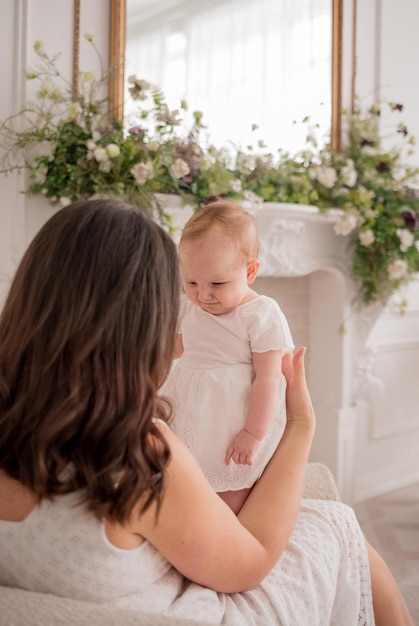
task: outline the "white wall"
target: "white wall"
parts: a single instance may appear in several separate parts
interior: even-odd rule
[[[358,365],[366,370],[366,380],[374,400],[371,407],[360,411],[356,430],[355,499],[358,500],[419,479],[419,386],[416,381],[419,368],[419,288],[417,284],[407,291],[409,306],[406,316],[402,318],[390,307],[380,318],[369,338],[365,361]],[[358,0],[357,32],[357,62],[356,91],[364,99],[372,98],[379,87],[384,96],[406,104],[404,120],[419,141],[419,120],[417,116],[419,91],[415,77],[419,46],[416,31],[419,20],[419,3],[408,0]],[[0,65],[0,120],[17,111],[26,100],[28,86],[24,78],[25,69],[36,61],[32,47],[35,40],[41,39],[50,53],[62,52],[61,67],[71,81],[72,56],[73,0],[1,0],[0,53],[3,61]],[[30,240],[54,209],[42,197],[28,198],[20,193],[25,187],[25,174],[0,177],[2,205],[0,212],[0,305],[3,300],[11,277],[20,258]],[[81,69],[92,70],[93,56],[82,34],[93,32],[104,59],[108,58],[110,0],[81,0]],[[352,31],[351,26],[353,0],[345,0],[343,58],[343,104],[348,105],[351,93]]]
[[[59,67],[70,82],[72,78],[74,6],[73,0],[2,0],[1,5],[0,36],[0,79],[2,87],[0,99],[0,120],[3,120],[20,109],[33,95],[33,84],[25,79],[26,68],[37,66],[37,58],[32,46],[37,39],[42,41],[47,52],[52,55],[60,53]],[[5,176],[0,174],[0,190],[2,201],[0,212],[0,304],[3,302],[8,285],[23,252],[38,229],[55,209],[42,197],[29,198],[21,193],[26,188],[26,174],[22,173]],[[109,48],[110,0],[81,0],[80,29],[80,70],[97,70],[97,62],[91,48],[83,36],[87,32],[95,33],[95,42],[103,54],[104,62],[108,62]]]

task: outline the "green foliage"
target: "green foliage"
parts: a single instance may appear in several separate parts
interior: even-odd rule
[[[2,173],[24,168],[29,174],[27,193],[43,195],[62,206],[81,198],[123,196],[133,203],[156,214],[161,221],[170,226],[170,219],[160,210],[155,193],[179,194],[191,205],[198,208],[206,197],[226,194],[239,201],[245,200],[258,209],[263,201],[316,205],[322,214],[331,208],[340,210],[340,218],[334,227],[336,234],[350,239],[353,253],[352,272],[363,304],[386,300],[419,270],[419,195],[416,190],[418,170],[405,165],[413,149],[414,141],[404,124],[396,121],[388,137],[386,115],[398,117],[403,108],[400,104],[386,103],[344,114],[346,125],[344,147],[338,152],[325,145],[320,148],[309,119],[303,120],[307,127],[306,149],[293,155],[280,151],[273,155],[261,141],[244,149],[236,146],[216,148],[202,141],[202,112],[195,111],[188,118],[187,103],[181,103],[179,110],[169,110],[161,89],[133,76],[129,77],[130,93],[137,110],[121,123],[108,112],[108,98],[100,95],[107,90],[108,76],[103,74],[97,81],[92,72],[81,73],[79,94],[75,94],[57,69],[57,57],[49,57],[39,41],[34,46],[40,62],[39,68],[27,71],[27,79],[40,82],[35,102],[0,124],[3,151]],[[396,145],[390,147],[390,136],[397,138]],[[85,37],[97,51],[92,36]]]

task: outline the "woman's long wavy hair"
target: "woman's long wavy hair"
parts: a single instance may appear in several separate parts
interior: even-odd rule
[[[159,417],[167,421],[170,417],[170,406],[158,396],[158,390],[167,375],[173,354],[179,301],[180,280],[176,247],[166,232],[139,210],[114,200],[97,200],[75,203],[57,212],[42,228],[26,252],[17,271],[0,318],[0,468],[33,491],[40,500],[81,489],[83,500],[95,515],[124,523],[141,498],[143,511],[155,500],[160,505],[164,484],[164,471],[170,456],[168,448],[152,418]],[[72,471],[61,473],[69,462]]]

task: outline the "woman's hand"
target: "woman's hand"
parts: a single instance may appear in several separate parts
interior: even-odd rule
[[[287,424],[294,422],[300,422],[315,427],[315,415],[308,389],[306,381],[304,359],[306,348],[302,346],[296,350],[294,354],[288,353],[282,357],[282,370],[287,382],[286,397],[286,404]]]

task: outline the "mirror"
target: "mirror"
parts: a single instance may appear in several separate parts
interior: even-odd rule
[[[196,2],[187,0],[111,0],[111,16],[110,51],[112,72],[110,83],[110,106],[122,119],[124,102],[127,91],[126,80],[131,73],[159,85],[165,94],[169,105],[174,107],[166,88],[171,92],[179,77],[191,74],[192,70],[185,64],[185,60],[195,60],[193,85],[209,83],[209,74],[203,73],[197,62],[197,54],[203,47],[203,41],[208,38],[206,32],[220,29],[222,22],[214,22],[211,29],[209,19],[226,4],[234,6],[241,5],[237,1],[221,0],[199,2],[199,13],[207,12],[199,24]],[[263,5],[277,11],[282,4],[289,13],[297,3],[305,7],[306,15],[310,15],[314,4],[323,5],[314,30],[315,14],[308,31],[306,22],[296,19],[291,27],[300,31],[300,39],[296,42],[288,37],[289,47],[272,48],[277,55],[285,55],[285,68],[291,55],[302,58],[307,52],[309,38],[312,54],[301,76],[312,80],[309,67],[320,53],[323,57],[312,72],[319,71],[320,80],[311,87],[304,88],[307,83],[293,81],[294,88],[283,91],[282,103],[291,117],[286,121],[290,126],[304,106],[304,116],[309,115],[313,122],[321,123],[316,115],[323,97],[323,114],[328,116],[323,122],[323,129],[331,132],[332,149],[339,150],[341,138],[341,73],[343,0],[319,0],[315,3],[307,1],[296,3],[291,0],[264,0]],[[239,68],[244,54],[252,63],[250,74],[255,74],[261,60],[270,59],[271,76],[275,77],[275,65],[279,56],[269,55],[269,47],[252,46],[245,48],[236,45],[235,56],[232,52],[212,73],[212,79],[218,79],[221,72],[225,74],[223,65],[236,63],[233,69]],[[223,92],[221,82],[208,118],[209,100],[204,91],[192,102],[181,86],[179,90],[178,101],[184,98],[193,109],[200,109],[209,128],[212,129],[211,116],[223,110]],[[167,85],[149,76],[146,68],[157,72],[157,66],[153,58],[161,54],[162,44],[173,53],[172,65],[166,72]],[[255,119],[251,106],[251,100],[257,100],[260,108],[261,83],[254,82],[254,90],[246,93],[256,97],[243,99],[236,93],[236,104],[244,101],[249,114],[246,126],[256,123],[263,129],[264,124]],[[265,125],[271,134],[273,120],[284,117],[275,98],[279,92],[271,89],[267,100],[271,109],[264,115],[272,123]],[[246,18],[253,26],[264,19],[257,12],[251,13],[251,9],[258,3],[241,0],[249,6],[249,13]],[[225,49],[234,37],[233,29],[237,20],[231,23],[219,40]],[[134,37],[142,43],[141,51],[144,68],[136,66],[133,44]],[[198,38],[193,57],[185,56],[182,63],[176,63],[176,56],[184,50],[190,55],[192,37]],[[272,27],[272,18],[266,14],[264,18],[270,28],[269,33],[277,36],[278,30]],[[233,106],[233,116],[223,124],[232,130],[235,119]],[[191,35],[191,17],[199,28]],[[297,100],[292,101],[289,97],[290,92],[295,94],[298,85]],[[144,44],[147,38],[150,45],[146,54]],[[282,148],[280,140],[275,139],[276,144]],[[253,31],[248,29],[246,40]],[[276,41],[271,37],[271,47]],[[314,102],[314,110],[308,110]],[[319,93],[321,82],[323,93]],[[140,18],[135,18],[136,10]],[[241,134],[244,126],[241,122]]]

